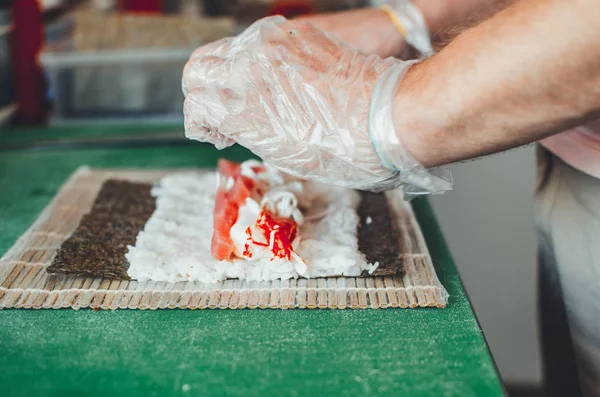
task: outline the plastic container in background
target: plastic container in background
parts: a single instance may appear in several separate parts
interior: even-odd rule
[[[153,120],[169,122],[183,122],[182,108],[184,99],[181,88],[181,81],[183,68],[193,49],[135,50],[59,53],[43,53],[40,58],[49,79],[51,88],[50,96],[54,103],[52,123],[83,122],[101,122]]]
[[[49,96],[53,103],[52,124],[81,123],[111,123],[159,121],[179,123],[183,121],[183,96],[181,86],[183,68],[193,50],[198,46],[232,34],[235,25],[232,18],[211,19],[180,16],[165,17],[159,16],[111,15],[88,12],[72,14],[72,25],[67,19],[46,29],[47,46],[39,58],[50,84]]]

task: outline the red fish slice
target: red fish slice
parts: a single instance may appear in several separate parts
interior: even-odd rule
[[[241,165],[221,158],[218,163],[218,171],[226,185],[229,178],[233,179],[233,184],[228,191],[224,186],[219,186],[216,194],[213,221],[213,233],[211,247],[212,256],[218,260],[226,260],[230,258],[234,251],[234,244],[230,234],[230,230],[237,220],[239,208],[245,201],[245,200],[252,195],[255,184],[252,179],[241,175]]]
[[[219,187],[216,194],[215,205],[213,220],[213,233],[211,247],[211,252],[214,257],[219,260],[224,260],[229,259],[234,249],[234,244],[230,235],[230,227],[234,224],[237,217],[237,208],[233,208],[228,201],[226,192],[224,188]]]
[[[224,159],[218,159],[218,171],[224,178],[230,177],[235,178],[240,175],[241,169],[241,164],[237,163]]]

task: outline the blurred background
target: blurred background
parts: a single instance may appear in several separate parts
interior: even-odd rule
[[[332,11],[364,6],[367,2],[359,0],[285,1],[259,0],[109,0],[80,1],[72,0],[0,0],[0,120],[4,123],[22,124],[115,123],[148,121],[182,122],[181,71],[192,50],[201,45],[238,33],[254,21],[268,15],[280,14],[286,16]]]
[[[53,126],[42,131],[50,136],[56,128],[105,125],[121,127],[125,125],[169,125],[182,141],[182,107],[181,76],[183,67],[193,49],[209,42],[238,33],[255,20],[268,15],[279,14],[289,17],[369,6],[368,0],[98,0],[91,1],[61,0],[0,0],[0,133],[39,134],[33,127]],[[533,150],[522,149],[455,167],[456,191],[432,200],[438,218],[501,373],[512,396],[537,395],[540,384],[540,372],[535,307],[535,239],[532,222],[532,193],[534,177]]]

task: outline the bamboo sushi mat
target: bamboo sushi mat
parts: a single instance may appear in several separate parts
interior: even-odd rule
[[[109,178],[149,183],[158,181],[164,174],[174,171],[104,170],[81,167],[67,181],[53,200],[35,222],[0,260],[0,308],[47,309],[73,308],[112,309],[229,309],[256,308],[286,309],[299,308],[361,309],[435,307],[442,308],[446,306],[448,295],[437,277],[421,231],[410,206],[399,198],[390,201],[397,214],[402,243],[401,252],[404,269],[403,276],[347,277],[249,282],[237,280],[228,280],[214,284],[202,284],[198,282],[143,282],[47,274],[46,270],[62,244],[76,228],[83,215],[89,211],[102,184]]]

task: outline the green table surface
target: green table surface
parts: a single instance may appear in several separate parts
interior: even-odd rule
[[[122,125],[100,124],[89,126],[72,125],[70,126],[55,126],[44,128],[40,128],[0,129],[0,149],[8,145],[21,145],[38,141],[80,139],[109,138],[122,135],[135,136],[158,133],[171,132],[180,132],[183,136],[183,125],[170,123],[158,124],[128,124]]]
[[[161,310],[157,311],[29,310],[6,310],[0,312],[0,396],[302,396],[502,396],[504,391],[481,331],[428,202],[420,199],[412,203],[428,244],[439,277],[451,296],[447,309],[325,310]],[[104,148],[0,151],[0,252],[5,252],[35,219],[71,173],[79,166],[160,168],[169,167],[213,167],[220,156],[242,161],[251,154],[238,146],[219,152],[205,144],[172,147]],[[55,129],[33,132],[25,136],[14,131],[0,132],[0,144],[44,139],[68,137],[102,135],[102,129],[89,128],[81,131]],[[134,134],[141,129],[119,129]]]

